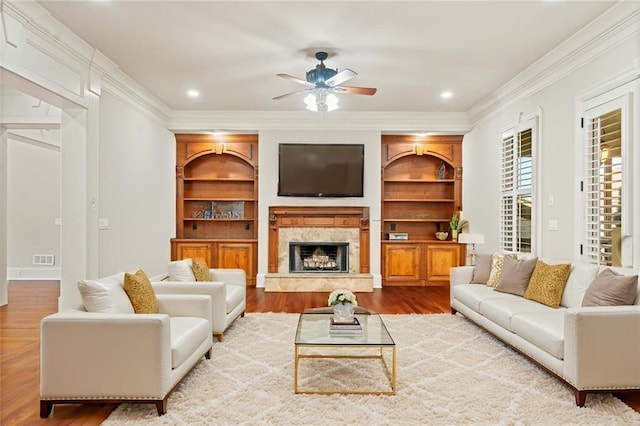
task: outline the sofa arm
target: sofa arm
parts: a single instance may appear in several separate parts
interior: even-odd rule
[[[169,316],[162,314],[114,314],[67,311],[46,316],[41,322],[40,331],[40,386],[42,399],[87,398],[111,398],[150,399],[163,398],[171,387],[171,337]]]
[[[450,282],[451,286],[462,284],[467,284],[471,282],[473,275],[474,266],[460,266],[451,268],[451,275]]]
[[[246,287],[246,272],[242,269],[213,268],[209,270],[213,281],[222,281],[228,284],[236,285]]]
[[[212,282],[169,282],[165,281],[160,283],[152,282],[152,285],[157,296],[170,294],[189,295],[207,295],[211,298],[210,321],[212,328],[212,333],[223,331],[226,327],[227,321],[227,304],[226,283],[216,281]]]
[[[564,321],[564,377],[579,390],[596,389],[610,389],[640,388],[640,306],[601,306],[597,307],[569,308],[565,310]]]

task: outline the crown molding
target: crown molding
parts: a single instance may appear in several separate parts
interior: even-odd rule
[[[310,129],[335,130],[375,130],[391,132],[401,131],[449,133],[454,134],[463,134],[469,131],[471,127],[467,113],[426,113],[404,112],[353,112],[335,111],[328,113],[321,113],[302,111],[289,112],[285,111],[272,112],[266,111],[199,111],[179,110],[173,112],[167,124],[170,130],[176,132],[226,130],[251,131],[272,129],[285,130]]]
[[[34,1],[11,1],[3,0],[1,9],[20,22],[33,36],[29,37],[29,42],[40,48],[40,50],[71,69],[80,70],[82,77],[82,87],[98,96],[103,88],[134,107],[147,116],[164,124],[168,119],[172,110],[158,98],[120,70],[119,66],[98,50],[94,48],[64,26],[51,15],[40,5]],[[67,97],[67,93],[57,91],[60,96]],[[80,96],[87,96],[86,91],[82,90]],[[71,101],[78,102],[77,97]]]
[[[621,1],[609,9],[602,15],[535,62],[522,72],[510,80],[469,110],[469,116],[473,127],[489,119],[493,116],[522,101],[569,74],[607,51],[628,40],[639,40],[640,34],[640,2],[627,2]],[[634,58],[630,58],[630,66],[632,66]]]

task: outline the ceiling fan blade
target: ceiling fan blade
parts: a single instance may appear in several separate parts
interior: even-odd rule
[[[354,94],[367,95],[374,95],[378,89],[374,88],[358,87],[343,86],[339,86],[337,87],[332,87],[333,91],[340,93]]]
[[[300,84],[312,87],[315,87],[315,84],[311,83],[306,81],[292,76],[287,74],[275,74],[278,76],[283,78],[288,79]]]
[[[357,73],[349,69],[344,69],[325,81],[324,84],[330,87],[334,87],[358,75]]]
[[[314,89],[303,89],[305,90],[301,90],[293,92],[274,97],[273,100],[278,100],[289,96],[304,93],[312,90]]]

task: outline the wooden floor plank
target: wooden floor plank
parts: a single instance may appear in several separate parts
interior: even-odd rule
[[[98,425],[106,419],[115,406],[111,404],[59,405],[55,407],[51,418],[39,419],[39,325],[42,318],[57,311],[59,288],[58,282],[44,281],[14,281],[9,284],[9,305],[0,308],[0,425]],[[445,287],[386,287],[369,293],[357,293],[358,303],[372,311],[384,314],[428,314],[449,312],[449,290]],[[301,293],[289,293],[269,292],[249,286],[247,293],[247,312],[280,312],[299,313],[308,308],[327,306],[328,293],[317,292]],[[640,391],[619,396],[629,405],[640,413]]]

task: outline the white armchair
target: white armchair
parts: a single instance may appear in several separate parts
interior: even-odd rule
[[[111,402],[151,403],[155,405],[159,416],[166,412],[168,395],[180,381],[196,364],[202,357],[210,358],[212,345],[211,320],[211,298],[203,295],[157,295],[159,314],[145,314],[100,312],[86,312],[84,308],[57,313],[46,317],[41,321],[40,404],[40,416],[44,418],[50,416],[54,404],[68,403]]]
[[[209,269],[211,281],[202,281],[196,282],[194,277],[191,281],[171,281],[171,274],[168,280],[151,283],[156,294],[202,294],[210,296],[212,300],[212,333],[217,337],[219,341],[223,341],[224,333],[236,318],[244,316],[246,305],[246,272],[241,269]]]

